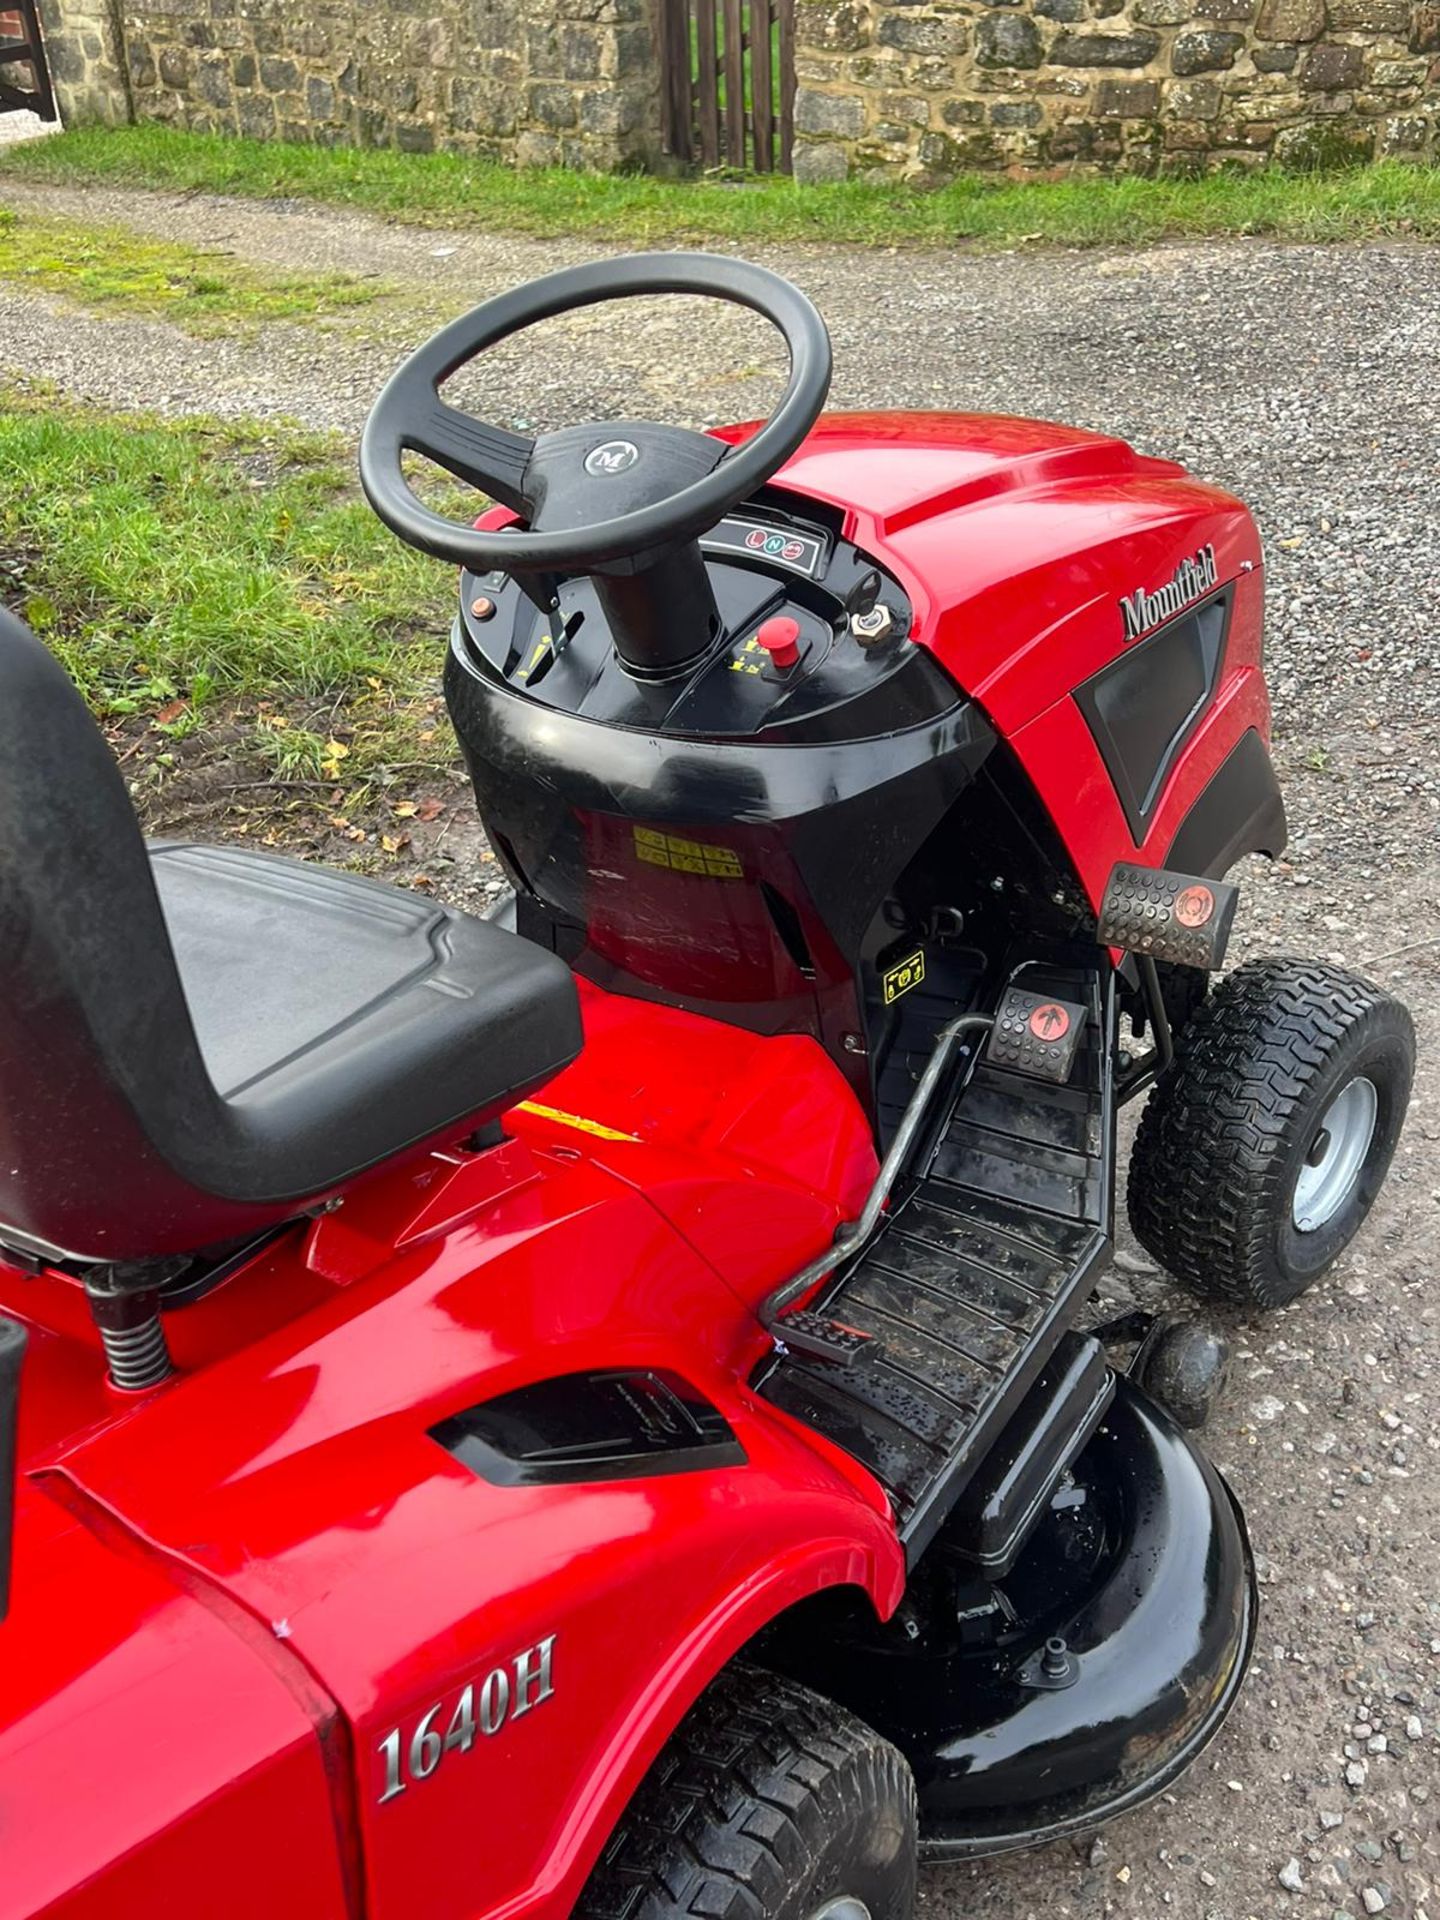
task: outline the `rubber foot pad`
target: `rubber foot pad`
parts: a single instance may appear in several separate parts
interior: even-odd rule
[[[877,1354],[881,1349],[874,1336],[843,1324],[814,1309],[799,1309],[782,1315],[769,1329],[773,1337],[791,1351],[840,1366],[847,1366],[863,1354]]]
[[[995,1065],[1058,1084],[1068,1082],[1085,1025],[1085,1009],[1077,1004],[1011,986],[1006,991],[996,1015],[986,1049],[987,1060]]]
[[[1238,888],[1225,882],[1164,870],[1117,863],[1107,884],[1097,932],[1098,944],[1146,955],[1155,959],[1212,972],[1221,967],[1238,900]]]

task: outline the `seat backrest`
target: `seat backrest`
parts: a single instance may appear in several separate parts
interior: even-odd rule
[[[184,997],[141,830],[119,769],[75,686],[58,662],[19,619],[0,609],[0,1242],[94,1259],[131,1257],[124,1224],[139,1217],[177,1229],[198,1198],[141,1126],[136,1074],[145,1074],[144,1111],[161,1117],[171,1138],[223,1122]]]

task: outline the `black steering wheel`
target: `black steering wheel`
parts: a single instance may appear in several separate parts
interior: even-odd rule
[[[514,575],[635,574],[707,530],[774,473],[802,442],[823,407],[831,375],[831,346],[823,320],[808,298],[783,278],[749,262],[698,253],[652,253],[562,270],[486,302],[437,333],[393,374],[368,417],[360,449],[361,484],[375,512],[398,537],[423,552],[477,571],[499,569]],[[440,384],[495,344],[542,320],[610,300],[663,293],[706,295],[749,308],[767,318],[783,335],[789,352],[789,380],[778,407],[762,427],[739,447],[684,428],[641,421],[612,421],[527,436],[475,419],[440,399]],[[441,515],[421,504],[402,473],[402,454],[414,451],[516,511],[524,527],[489,533]]]

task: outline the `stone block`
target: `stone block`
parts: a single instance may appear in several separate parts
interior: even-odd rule
[[[1419,5],[1413,8],[1408,37],[1408,48],[1413,53],[1419,55],[1440,53],[1440,5]]]
[[[1106,78],[1097,87],[1094,105],[1095,114],[1102,119],[1146,119],[1155,117],[1160,111],[1160,87],[1158,82],[1146,80],[1125,80]]]
[[[515,144],[515,161],[519,167],[549,167],[562,165],[564,149],[561,142],[555,135],[528,129],[519,135]]]
[[[295,62],[290,58],[268,57],[261,60],[259,68],[261,84],[268,92],[277,93],[293,90],[301,84],[300,72]]]
[[[1148,66],[1161,48],[1159,36],[1151,31],[1137,31],[1123,34],[1062,33],[1050,51],[1050,61],[1055,64],[1077,67],[1104,68],[1135,68]]]
[[[1411,155],[1423,152],[1429,144],[1432,123],[1423,115],[1388,116],[1382,123],[1377,144],[1378,153],[1386,156]]]
[[[1240,33],[1215,30],[1187,31],[1177,37],[1171,51],[1172,71],[1178,76],[1187,76],[1206,72],[1229,70],[1246,42]]]
[[[820,184],[845,180],[849,175],[849,161],[844,148],[831,143],[815,144],[801,142],[796,144],[792,164],[795,179],[804,184]]]
[[[1370,74],[1370,84],[1379,89],[1421,88],[1426,84],[1427,70],[1424,60],[1378,60],[1373,63]]]
[[[986,117],[986,108],[980,100],[967,98],[953,98],[945,101],[940,108],[941,118],[947,127],[973,127],[982,124]]]
[[[923,97],[901,94],[885,93],[880,96],[879,108],[887,120],[906,126],[927,126],[929,121],[929,102]]]
[[[993,165],[998,156],[993,135],[985,128],[958,138],[935,132],[924,134],[918,144],[917,155],[926,176],[936,182],[947,180],[960,173]]]
[[[1084,7],[1083,0],[1035,0],[1034,12],[1037,17],[1064,23],[1075,23],[1084,18]]]
[[[1256,26],[1257,37],[1263,40],[1281,42],[1311,42],[1319,37],[1325,26],[1325,0],[1264,0]]]
[[[1326,0],[1327,25],[1332,31],[1388,34],[1403,40],[1409,32],[1412,16],[1411,0]]]
[[[975,59],[978,67],[994,69],[1036,69],[1042,64],[1043,48],[1039,31],[1032,19],[1019,14],[995,13],[981,19],[976,30]]]
[[[318,122],[327,122],[335,117],[336,109],[335,89],[330,81],[320,76],[311,75],[306,84],[306,107],[308,118]]]
[[[214,58],[202,62],[196,74],[195,88],[201,100],[216,107],[229,107],[232,103],[231,85],[226,62]]]
[[[1167,26],[1182,25],[1191,18],[1193,10],[1193,0],[1135,0],[1132,10],[1132,18],[1141,25],[1154,26]]]
[[[829,51],[846,52],[858,51],[870,42],[868,15],[863,7],[845,0],[843,4],[802,4],[796,8],[795,29],[797,46],[821,48]]]
[[[574,91],[570,87],[544,82],[533,84],[527,89],[526,100],[527,117],[543,127],[562,130],[574,127],[578,120],[578,110]]]
[[[923,54],[959,54],[965,52],[968,42],[968,31],[965,21],[949,16],[927,16],[892,13],[881,19],[877,37],[880,44],[904,52]]]
[[[998,101],[989,108],[990,123],[997,128],[1032,128],[1042,123],[1043,111],[1038,102],[1031,100]]]
[[[610,36],[600,34],[591,27],[566,24],[560,27],[558,36],[560,71],[563,77],[580,81],[592,79],[602,71]]]
[[[261,139],[274,138],[276,130],[276,114],[273,100],[268,95],[252,90],[241,93],[237,109],[238,123],[242,134],[252,138]]]
[[[1298,61],[1300,49],[1297,45],[1257,45],[1251,48],[1251,57],[1258,73],[1266,74],[1291,74]]]
[[[863,133],[867,118],[864,100],[859,95],[826,93],[810,88],[804,88],[797,92],[795,103],[795,128],[800,133],[855,137]]]
[[[517,124],[517,104],[514,90],[491,81],[458,76],[452,81],[450,101],[452,122],[460,131],[499,135],[513,134]]]
[[[1177,120],[1191,121],[1212,120],[1219,114],[1221,100],[1221,85],[1215,80],[1198,78],[1171,81],[1166,84],[1164,92],[1166,114]]]
[[[1197,0],[1195,15],[1197,19],[1210,22],[1243,24],[1253,21],[1259,0]]]
[[[157,63],[159,78],[163,85],[177,91],[185,90],[190,85],[193,73],[193,57],[188,49],[176,47],[166,47],[159,52]],[[240,84],[253,84],[254,63],[252,58],[251,63],[251,79]]]
[[[1363,56],[1361,47],[1331,43],[1322,43],[1311,47],[1300,73],[1300,86],[1308,92],[1333,92],[1353,87],[1361,81],[1363,70]]]
[[[1374,139],[1373,130],[1340,121],[1329,125],[1307,124],[1284,129],[1277,134],[1272,151],[1277,162],[1295,170],[1328,171],[1365,163],[1373,153]]]

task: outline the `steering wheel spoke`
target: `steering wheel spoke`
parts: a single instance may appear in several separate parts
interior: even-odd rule
[[[530,503],[524,481],[536,445],[532,438],[475,418],[436,397],[428,410],[404,431],[403,444],[516,512],[528,513]]]

